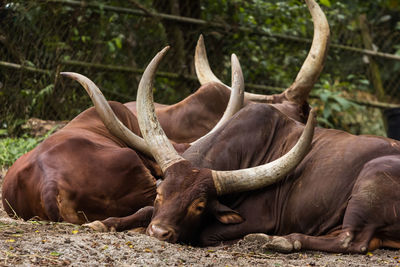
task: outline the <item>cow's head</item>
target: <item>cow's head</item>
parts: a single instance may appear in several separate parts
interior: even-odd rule
[[[157,195],[154,205],[153,219],[147,229],[148,234],[162,240],[173,242],[180,240],[187,241],[192,240],[192,234],[196,233],[195,229],[201,224],[206,214],[211,214],[223,223],[239,223],[243,221],[242,217],[236,212],[218,202],[217,196],[225,194],[253,190],[264,187],[277,181],[292,171],[308,152],[312,139],[315,120],[313,112],[311,112],[304,131],[296,145],[286,154],[280,158],[264,165],[242,170],[224,171],[217,171],[194,166],[177,153],[160,126],[154,111],[154,106],[152,93],[153,81],[157,67],[168,48],[165,48],[155,56],[146,69],[139,84],[137,99],[138,121],[144,139],[154,157],[164,173],[164,180],[157,190]],[[233,75],[233,79],[243,82],[240,70]]]

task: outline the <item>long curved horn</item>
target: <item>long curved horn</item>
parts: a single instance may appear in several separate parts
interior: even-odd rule
[[[195,55],[195,66],[196,74],[201,85],[211,82],[216,82],[223,85],[232,90],[231,88],[223,83],[215,76],[210,67],[205,46],[204,41],[203,35],[200,35],[196,46]],[[244,97],[249,100],[257,102],[261,102],[265,103],[270,101],[271,103],[272,97],[267,95],[256,94],[245,92]]]
[[[138,150],[148,156],[153,157],[148,147],[143,139],[135,134],[122,123],[114,113],[109,104],[102,93],[96,85],[88,78],[80,74],[71,72],[61,72],[60,74],[66,77],[68,77],[77,81],[82,85],[90,97],[94,105],[96,110],[107,129],[113,134],[125,142],[130,147]]]
[[[153,96],[152,92],[155,73],[161,60],[169,49],[168,45],[156,55],[146,68],[140,81],[137,93],[137,109],[139,126],[144,139],[150,149],[153,156],[161,168],[163,172],[170,166],[180,161],[184,160],[176,151],[165,134],[155,114]]]
[[[218,195],[247,191],[258,189],[269,185],[275,183],[292,171],[302,160],[307,154],[310,148],[316,123],[314,110],[311,110],[304,130],[296,145],[288,152],[283,156],[269,163],[259,166],[245,169],[230,171],[212,171],[213,181]]]
[[[323,12],[317,3],[313,0],[305,0],[313,19],[314,31],[314,35],[311,47],[307,57],[302,66],[293,84],[283,92],[287,99],[296,103],[303,104],[307,99],[309,94],[320,74],[323,68],[328,49],[330,35],[329,24]],[[218,82],[223,84],[212,72],[208,62],[204,41],[201,35],[196,46],[195,63],[196,73],[199,80],[202,85],[209,82]],[[246,99],[257,102],[273,102],[274,96],[249,93],[245,92],[245,97]]]
[[[318,4],[313,0],[306,0],[306,3],[312,16],[314,28],[314,35],[311,47],[307,57],[302,66],[293,84],[289,88],[284,91],[286,98],[291,101],[301,104],[307,100],[309,94],[320,74],[323,68],[328,49],[330,34],[329,25],[325,15]]]
[[[205,47],[203,35],[201,34],[198,40],[195,51],[195,58],[194,56],[195,62],[194,61],[195,67],[195,69],[197,77],[201,85],[203,85],[210,82],[216,82],[222,84],[223,84],[214,74],[211,69],[208,61],[207,54]]]
[[[213,129],[203,136],[195,141],[191,143],[192,146],[198,143],[202,140],[207,136],[214,132],[218,129],[227,121],[238,111],[243,107],[244,97],[244,80],[242,70],[238,59],[236,55],[232,54],[231,58],[232,72],[232,88],[229,101],[226,109],[223,115],[217,124],[213,128]]]

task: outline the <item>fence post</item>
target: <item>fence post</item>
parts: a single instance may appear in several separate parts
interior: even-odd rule
[[[379,101],[383,101],[385,97],[385,92],[383,87],[380,73],[378,65],[375,61],[371,56],[366,56],[368,57],[369,65],[369,69],[373,85],[377,96]],[[369,32],[368,26],[366,20],[366,14],[363,14],[359,16],[359,22],[361,33],[365,48],[369,50],[374,50],[373,45],[372,38]]]
[[[380,73],[378,65],[375,60],[371,56],[367,56],[368,58],[368,63],[370,75],[370,80],[371,80],[376,94],[379,101],[384,101],[385,97],[385,92],[383,87]],[[370,50],[374,50],[372,38],[370,34],[366,20],[367,20],[366,14],[361,14],[359,17],[359,24],[364,45],[366,49]],[[387,117],[381,112],[385,129],[388,134],[388,124]]]

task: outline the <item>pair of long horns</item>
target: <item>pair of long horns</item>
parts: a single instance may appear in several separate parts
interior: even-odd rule
[[[138,121],[141,132],[153,156],[164,172],[168,167],[180,161],[184,160],[176,151],[165,134],[155,114],[152,90],[154,77],[159,64],[170,47],[166,47],[155,56],[146,69],[139,84],[137,95],[137,99]],[[204,137],[215,131],[241,108],[243,104],[244,88],[244,81],[242,72],[237,58],[233,53],[232,58],[232,90],[229,102],[223,116],[214,128],[207,134]],[[192,143],[193,145],[201,140],[201,138]]]
[[[317,3],[313,0],[305,0],[312,17],[314,28],[314,34],[312,44],[309,53],[300,70],[293,84],[282,93],[288,100],[302,105],[308,98],[309,94],[318,78],[323,68],[328,49],[330,34],[329,25],[325,15]],[[201,35],[196,46],[195,59],[195,66],[197,77],[202,85],[211,82],[215,82],[222,83],[214,74],[211,69],[208,61],[203,38]],[[273,96],[256,94],[245,92],[245,98],[252,101],[269,103],[273,101]]]

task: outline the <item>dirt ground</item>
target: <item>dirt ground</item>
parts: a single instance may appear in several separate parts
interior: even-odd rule
[[[282,254],[269,251],[263,251],[258,244],[250,243],[243,240],[234,245],[216,247],[198,248],[180,244],[171,244],[134,232],[122,232],[98,233],[78,225],[37,221],[33,220],[29,221],[16,220],[8,217],[1,205],[0,212],[0,266],[152,266],[287,266],[400,266],[400,250],[379,250],[363,255],[333,254],[307,251],[298,253]]]

